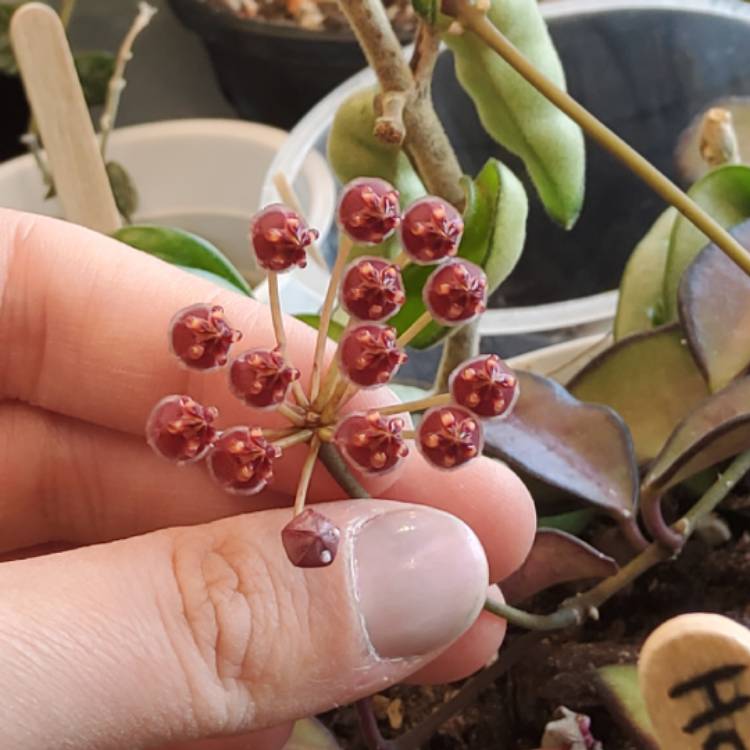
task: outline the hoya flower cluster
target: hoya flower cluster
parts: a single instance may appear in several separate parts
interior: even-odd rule
[[[364,413],[343,414],[347,402],[360,390],[387,385],[407,357],[405,346],[434,319],[443,325],[462,325],[486,309],[487,281],[482,269],[457,256],[463,230],[463,218],[450,204],[432,195],[418,200],[402,212],[397,191],[384,180],[363,177],[348,184],[341,195],[337,216],[341,234],[339,257],[331,276],[332,289],[321,313],[321,320],[329,321],[335,298],[350,319],[328,371],[322,372],[327,323],[320,328],[312,378],[306,389],[287,355],[275,275],[306,265],[307,252],[318,236],[295,211],[279,203],[268,206],[252,218],[250,236],[257,263],[268,272],[276,346],[233,351],[243,335],[232,327],[220,306],[198,303],[177,312],[168,329],[170,349],[185,367],[206,372],[227,366],[229,390],[250,409],[275,409],[290,422],[286,429],[264,429],[251,424],[218,429],[218,410],[182,394],[166,396],[153,409],[146,427],[147,440],[156,453],[180,465],[205,461],[211,477],[226,491],[244,496],[259,493],[273,480],[274,465],[284,450],[303,443],[310,444],[295,500],[294,517],[281,534],[289,560],[301,567],[323,567],[334,561],[341,534],[334,524],[319,512],[305,506],[307,488],[322,443],[333,443],[357,472],[376,475],[393,470],[408,454],[407,440],[413,440],[426,461],[442,469],[455,469],[481,453],[483,437],[481,420],[507,416],[518,396],[518,380],[497,355],[482,355],[460,365],[451,376],[449,393]],[[407,295],[401,270],[410,263],[434,267],[422,291],[426,312],[401,334],[386,322],[403,307]],[[394,260],[367,254],[345,265],[353,244],[378,245],[398,230],[403,252]],[[415,431],[407,431],[404,413],[426,410]]]

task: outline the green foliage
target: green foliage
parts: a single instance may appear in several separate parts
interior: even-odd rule
[[[104,104],[107,94],[108,83],[114,71],[115,63],[115,56],[107,51],[85,51],[74,53],[74,62],[82,87],[86,101],[89,106],[100,106]]]
[[[499,143],[522,159],[550,216],[567,229],[574,224],[582,208],[585,177],[585,151],[583,135],[579,127],[525,80],[481,40],[470,32],[458,35],[444,33],[441,38],[454,54],[457,78],[474,102],[485,130]],[[537,68],[561,88],[566,87],[563,69],[542,17],[536,0],[493,0],[487,17]]]
[[[303,314],[296,314],[294,317],[310,326],[316,330],[319,330],[320,326],[320,316],[316,314],[301,313]],[[328,330],[328,338],[337,343],[344,331],[344,326],[332,320],[331,319]]]
[[[693,185],[689,192],[690,196],[717,221],[724,227],[732,227],[750,217],[750,167],[742,165],[726,165],[713,170]],[[677,307],[678,291],[682,275],[698,254],[709,242],[708,238],[685,217],[680,214],[675,221],[671,235],[664,280],[664,303],[667,322],[675,320],[678,314]]]
[[[484,268],[487,275],[490,294],[500,285],[514,268],[521,254],[525,239],[528,206],[525,190],[514,174],[497,160],[490,159],[473,182],[467,180],[465,184],[467,195],[466,208],[464,212],[465,229],[458,255]],[[434,267],[410,264],[402,270],[407,297],[404,307],[389,321],[401,334],[426,311],[421,294],[426,281]],[[453,330],[432,322],[412,342],[411,346],[421,349],[434,345]]]
[[[131,223],[133,214],[137,211],[138,205],[138,195],[137,190],[129,174],[119,162],[109,161],[105,166],[107,174],[117,207],[119,212],[128,223]]]
[[[213,279],[217,278],[234,291],[238,291],[248,296],[252,296],[251,290],[245,279],[229,260],[211,243],[195,235],[180,229],[147,225],[134,225],[117,230],[113,235],[118,240],[148,254],[201,276]]]
[[[9,75],[16,75],[18,70],[10,41],[9,33],[10,21],[15,10],[21,6],[24,2],[17,2],[8,4],[0,3],[0,72]]]

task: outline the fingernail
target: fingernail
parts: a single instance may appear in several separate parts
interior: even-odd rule
[[[482,608],[488,582],[488,568],[484,551],[473,531],[460,520],[448,514],[428,508],[416,507],[412,509],[391,511],[375,517],[364,524],[354,540],[355,583],[365,629],[375,651],[381,658],[403,658],[425,655],[452,642],[472,624]]]

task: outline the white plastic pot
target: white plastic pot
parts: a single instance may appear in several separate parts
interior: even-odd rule
[[[125,166],[137,187],[140,205],[134,221],[175,226],[195,233],[211,241],[227,255],[252,283],[261,280],[251,259],[248,243],[248,220],[260,205],[262,182],[270,164],[287,135],[284,131],[261,124],[225,119],[187,119],[136,125],[116,130],[112,135],[107,157]],[[54,216],[62,216],[58,200],[44,198],[46,191],[32,157],[28,155],[0,164],[0,206]],[[306,156],[296,174],[294,185],[306,214],[313,225],[325,227],[331,216],[335,199],[335,186],[324,159],[313,149]],[[301,289],[297,305],[311,310],[305,290]]]

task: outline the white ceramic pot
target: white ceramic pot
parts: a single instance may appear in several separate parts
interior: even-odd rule
[[[225,119],[186,119],[137,125],[118,129],[111,136],[108,158],[120,162],[128,171],[137,187],[140,205],[134,221],[175,226],[195,233],[209,240],[225,253],[252,283],[257,284],[261,279],[251,259],[248,243],[248,220],[260,206],[262,182],[271,162],[288,135],[284,131],[261,124]],[[28,155],[0,164],[0,206],[55,216],[62,215],[57,199],[44,200],[45,188],[32,157]],[[335,199],[335,186],[324,159],[312,149],[305,157],[296,173],[294,185],[305,211],[313,225],[326,227],[332,213]],[[297,304],[307,310],[312,308],[303,288]],[[262,284],[258,296],[263,296]]]

